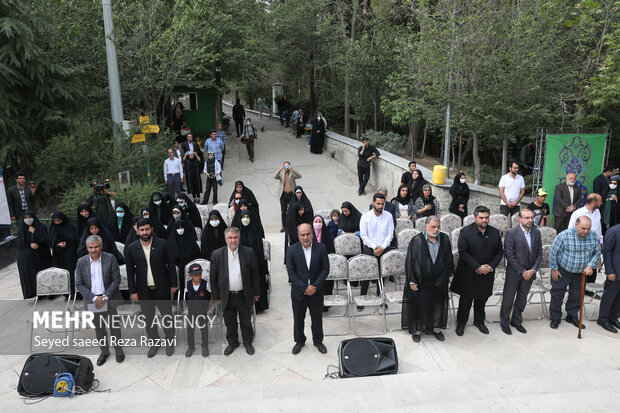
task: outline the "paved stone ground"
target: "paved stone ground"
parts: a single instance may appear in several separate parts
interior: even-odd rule
[[[71,400],[49,399],[27,408],[15,391],[21,370],[29,352],[25,347],[21,355],[0,356],[0,410],[5,411],[31,411],[47,409],[71,411],[147,408],[151,411],[168,411],[172,408],[193,409],[225,408],[231,411],[291,412],[340,411],[370,412],[463,411],[618,411],[620,400],[616,385],[620,379],[620,356],[618,336],[606,332],[589,321],[582,340],[577,340],[577,330],[564,322],[557,331],[549,329],[547,320],[526,322],[528,334],[505,336],[497,324],[488,324],[491,334],[483,335],[470,326],[463,337],[457,337],[452,329],[445,330],[446,341],[441,343],[429,336],[414,344],[409,335],[399,330],[385,334],[395,340],[399,357],[399,375],[349,380],[323,380],[329,365],[338,366],[337,347],[340,341],[351,336],[326,336],[327,355],[322,355],[310,344],[297,356],[290,354],[293,345],[290,291],[283,265],[283,235],[279,233],[279,203],[274,194],[278,186],[273,176],[281,161],[290,160],[303,177],[298,181],[305,189],[316,210],[337,207],[345,200],[350,200],[361,209],[370,202],[370,196],[357,197],[356,174],[325,154],[311,155],[306,143],[296,139],[272,119],[256,123],[267,128],[256,143],[256,162],[250,164],[244,146],[234,141],[228,146],[221,200],[227,200],[235,180],[242,179],[257,195],[268,240],[272,243],[272,292],[270,309],[258,317],[254,357],[239,349],[229,357],[213,355],[206,359],[197,354],[188,359],[183,356],[186,347],[180,346],[171,358],[161,352],[153,360],[141,355],[131,355],[120,365],[111,357],[104,366],[94,368],[101,389],[110,389],[110,393],[94,393]],[[29,334],[32,300],[22,301],[16,265],[0,271],[0,299],[16,301],[4,305],[0,318],[0,354],[14,338]],[[345,320],[325,320],[325,333],[345,329]],[[360,328],[366,331],[381,326],[380,316],[366,317]],[[391,328],[399,327],[400,317],[394,314],[387,319]],[[525,316],[535,317],[541,306],[529,305]],[[498,319],[498,309],[489,309],[487,319]],[[306,335],[312,337],[307,324]]]

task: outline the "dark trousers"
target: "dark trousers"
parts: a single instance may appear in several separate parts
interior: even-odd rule
[[[241,136],[241,135],[243,131],[243,120],[235,120],[235,125],[236,129],[237,137]]]
[[[370,281],[360,281],[360,295],[366,295],[368,291],[369,287]],[[373,249],[363,244],[362,245],[362,254],[363,254],[375,257],[378,261],[381,258],[374,255]],[[372,282],[377,284],[376,295],[379,296],[380,292],[379,284],[374,281]],[[393,247],[389,246],[384,250],[383,254],[389,251]]]
[[[196,319],[197,314],[191,314],[190,312],[189,317],[196,323],[192,328],[190,324],[186,329],[187,333],[188,347],[194,348],[195,344],[194,339],[194,331],[197,327],[200,331],[202,340],[201,347],[208,347],[208,319],[205,317],[203,317]],[[202,327],[198,327],[199,324]]]
[[[283,192],[280,197],[281,217],[282,227],[285,227],[285,222],[286,216],[288,209],[288,207],[293,196],[293,192]]]
[[[218,183],[216,178],[206,178],[206,187],[205,192],[203,198],[203,203],[208,203],[210,196],[212,188],[213,190],[213,205],[217,204]]]
[[[556,231],[558,234],[562,231],[568,228],[568,226],[572,214],[569,215],[565,217],[554,216],[554,224],[553,226]]]
[[[112,320],[112,316],[117,315],[116,308],[112,306],[108,303],[108,312],[98,312],[94,313],[95,332],[97,339],[100,343],[105,339],[105,345],[100,346],[101,354],[110,354],[109,349],[109,342],[107,339],[107,331],[105,325],[101,322],[101,318],[108,317],[108,320]],[[120,328],[110,327],[110,337],[115,337],[117,340],[121,338],[121,332]],[[117,353],[123,349],[119,346],[115,346],[115,350]]]
[[[180,194],[182,190],[181,187],[180,174],[174,174],[176,175],[168,174],[166,178],[168,182],[168,190],[170,194],[173,198],[174,200]]]
[[[474,324],[480,325],[484,323],[485,317],[485,308],[488,298],[480,299],[472,299],[461,295],[459,298],[459,305],[457,313],[457,326],[465,326],[469,318],[469,314],[473,302],[474,312]]]
[[[254,139],[247,139],[245,143],[246,149],[250,160],[254,160]]]
[[[227,331],[226,336],[229,345],[237,346],[239,344],[237,314],[238,316],[244,345],[248,345],[252,344],[253,338],[253,330],[251,320],[251,309],[246,302],[243,292],[236,294],[229,294],[228,301],[223,313],[223,316]]]
[[[311,296],[304,296],[303,301],[292,300],[292,304],[294,323],[294,340],[298,343],[305,343],[306,339],[304,332],[304,325],[306,310],[309,309],[311,320],[311,326],[313,343],[316,344],[322,343],[324,335],[323,334],[322,318],[323,312],[323,293],[318,293],[318,292]]]
[[[557,282],[551,279],[551,298],[549,311],[551,320],[560,320],[562,317],[562,305],[567,288],[568,286],[568,298],[565,305],[567,314],[577,321],[579,312],[580,302],[581,280],[582,276],[578,273],[570,273],[559,266],[559,270],[561,275]]]
[[[370,177],[370,167],[363,167],[359,166],[357,167],[358,175],[359,187],[358,192],[361,194],[365,189]]]
[[[147,300],[140,300],[142,314],[144,315],[146,324],[146,331],[148,339],[159,339],[159,335],[157,326],[152,324],[155,316],[155,308],[159,309],[161,316],[172,316],[172,310],[170,299],[159,299],[154,289],[149,288],[149,296]],[[165,338],[169,340],[173,339],[175,335],[175,329],[172,327],[164,328]]]
[[[511,208],[505,205],[500,205],[500,213],[505,216],[510,217],[516,213],[520,212],[520,205],[517,205]]]
[[[612,320],[617,320],[620,315],[620,281],[617,277],[615,281],[606,280],[604,286],[604,291],[601,299],[598,319],[599,321],[608,322]]]
[[[226,149],[224,146],[224,149],[222,151],[222,158],[217,162],[220,162],[221,169],[223,170],[224,168],[224,164]]]
[[[505,279],[500,312],[500,321],[502,326],[508,326],[511,320],[514,325],[521,325],[523,320],[522,314],[527,303],[527,300],[531,286],[533,282],[533,277],[527,282],[522,276],[517,277],[512,276]],[[512,311],[512,319],[510,319],[511,313]]]

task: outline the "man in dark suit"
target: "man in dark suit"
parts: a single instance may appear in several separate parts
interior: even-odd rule
[[[601,195],[602,200],[605,201],[607,194],[609,190],[610,179],[615,173],[616,168],[608,165],[603,170],[601,174],[594,179],[593,184],[593,192]]]
[[[606,230],[604,242],[603,254],[606,276],[603,295],[601,300],[597,324],[609,332],[617,333],[620,328],[619,316],[620,318],[620,279],[617,277],[620,272],[620,223]]]
[[[558,234],[567,228],[573,211],[579,207],[581,200],[581,193],[579,187],[575,187],[576,175],[575,173],[568,173],[566,176],[566,182],[561,184],[556,185],[554,196],[553,212],[554,220],[554,228]]]
[[[7,199],[10,215],[10,219],[14,222],[18,220],[25,211],[31,211],[36,213],[36,209],[34,205],[36,188],[32,182],[30,187],[26,187],[26,179],[25,174],[19,172],[16,177],[16,185],[8,189],[7,194]]]
[[[100,319],[116,315],[116,301],[123,300],[119,290],[120,280],[120,273],[117,261],[113,254],[102,251],[104,241],[97,235],[92,235],[85,239],[89,255],[81,257],[77,262],[75,273],[76,290],[83,296],[85,309],[94,312],[95,317],[94,321],[97,340],[106,344],[100,346],[101,354],[97,360],[97,366],[102,366],[110,355],[106,329]],[[110,327],[110,335],[116,344],[121,337],[120,328]],[[121,346],[115,344],[116,360],[119,364],[125,357]]]
[[[257,259],[254,252],[251,248],[239,245],[240,236],[237,227],[230,227],[225,230],[225,241],[227,245],[213,251],[211,257],[210,270],[211,292],[213,301],[221,301],[225,325],[227,330],[226,337],[228,344],[224,352],[225,357],[229,355],[239,346],[237,315],[239,318],[244,345],[248,354],[253,355],[255,351],[252,343],[254,334],[251,321],[252,309],[254,302],[259,300],[260,294],[260,285]]]
[[[328,351],[323,343],[322,317],[323,313],[323,286],[329,272],[329,262],[327,248],[323,243],[313,242],[313,231],[310,225],[305,223],[298,226],[297,232],[300,241],[290,246],[286,255],[286,265],[289,279],[291,283],[291,294],[294,324],[294,339],[296,343],[291,352],[297,355],[305,344],[306,338],[304,331],[304,321],[307,308],[310,312],[313,342],[320,352],[324,354]]]
[[[142,217],[137,223],[139,239],[125,248],[126,267],[128,279],[128,289],[132,300],[141,304],[142,313],[145,317],[147,337],[151,340],[159,340],[157,326],[153,324],[156,306],[162,315],[172,317],[171,298],[178,289],[177,285],[178,279],[173,255],[169,250],[166,240],[155,237],[150,220]],[[166,342],[166,354],[170,357],[174,352],[174,343],[175,331],[173,327],[164,327]],[[147,357],[154,357],[157,353],[160,346],[152,345],[147,353]]]
[[[528,332],[522,325],[522,315],[532,283],[540,266],[542,255],[542,244],[540,232],[537,228],[533,226],[534,219],[532,210],[526,209],[521,209],[518,214],[519,225],[512,228],[507,232],[504,244],[504,251],[506,258],[506,272],[500,314],[501,330],[508,335],[512,334],[509,324],[524,334]],[[512,319],[509,318],[512,310]]]

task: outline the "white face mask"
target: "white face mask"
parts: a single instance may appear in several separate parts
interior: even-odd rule
[[[239,202],[239,199],[235,199],[234,203],[235,201],[235,205],[236,203],[238,206]]]
[[[248,226],[250,222],[250,218],[249,218],[245,217],[247,218],[242,218],[241,221],[244,226]]]
[[[181,218],[181,214],[173,214],[173,218],[176,220],[180,220]]]
[[[321,230],[322,228],[322,223],[318,222],[319,223],[313,223],[313,226],[315,230]]]
[[[142,218],[149,219],[150,216],[148,214],[144,214],[143,216],[144,217]]]
[[[183,235],[184,233],[184,228],[177,228],[176,231],[179,235]]]
[[[154,204],[158,206],[162,204],[162,201],[160,200],[156,200],[155,199]]]
[[[461,184],[465,184],[466,183],[466,179],[465,178],[461,178],[460,181]]]
[[[574,186],[574,182],[571,182],[567,181],[567,185],[572,186]]]
[[[617,188],[617,184],[610,184],[609,186],[612,190]]]
[[[212,220],[211,219],[210,224],[212,227],[216,227],[219,226],[220,222],[219,220]]]
[[[31,225],[34,223],[34,219],[32,218],[25,218],[24,221],[25,224],[30,226]]]

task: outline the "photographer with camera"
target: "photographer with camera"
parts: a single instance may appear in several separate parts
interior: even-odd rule
[[[86,201],[85,204],[86,204],[94,209],[95,216],[98,217],[102,225],[106,227],[108,230],[113,231],[116,224],[116,218],[115,211],[112,205],[110,197],[112,196],[116,196],[116,192],[108,190],[110,189],[109,179],[107,179],[103,182],[95,179],[90,182],[91,189],[93,187],[93,192]]]

